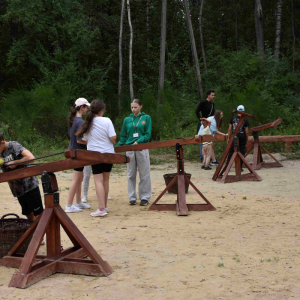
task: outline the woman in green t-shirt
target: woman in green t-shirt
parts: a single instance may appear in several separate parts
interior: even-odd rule
[[[128,187],[129,205],[135,205],[137,200],[136,187],[136,182],[137,168],[139,171],[140,180],[139,185],[139,197],[141,201],[140,206],[146,206],[150,200],[151,194],[150,162],[149,149],[138,151],[129,151],[125,154],[130,158],[130,162],[127,165]],[[142,104],[139,99],[134,99],[131,104],[131,111],[133,112],[130,116],[125,118],[123,124],[120,136],[120,141],[116,146],[141,144],[142,143],[148,143],[151,135],[151,117],[143,112],[141,112]]]

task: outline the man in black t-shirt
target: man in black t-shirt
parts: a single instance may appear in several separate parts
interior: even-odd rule
[[[245,119],[237,135],[236,135],[238,139],[239,143],[239,148],[242,155],[245,156],[246,152],[246,146],[248,138],[249,132],[248,133],[249,121]],[[231,136],[235,129],[239,121],[241,115],[239,113],[238,115],[231,118],[229,123],[228,136],[228,140],[229,142]],[[227,158],[228,162],[232,156],[234,152],[234,146],[233,144],[228,155],[228,160]],[[245,110],[243,105],[239,105],[237,108],[237,111],[242,111],[244,112]]]
[[[197,133],[195,134],[200,134],[198,133],[201,126],[201,122],[200,118],[207,118],[211,116],[214,116],[215,111],[214,104],[215,91],[213,90],[208,90],[206,94],[207,94],[207,99],[200,102],[196,110],[196,114],[199,121],[197,128]],[[202,150],[202,144],[200,144],[200,155],[201,163],[203,159]],[[202,116],[200,116],[200,111],[201,113]]]

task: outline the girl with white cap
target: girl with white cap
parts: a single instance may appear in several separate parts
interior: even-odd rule
[[[73,150],[82,149],[86,150],[86,142],[82,141],[82,139],[75,136],[75,134],[84,122],[82,116],[86,114],[91,104],[84,98],[78,98],[75,102],[75,104],[71,107],[70,112],[68,119],[68,132],[70,139],[69,147],[67,148]],[[83,168],[75,168],[73,174],[72,181],[69,189],[68,202],[67,206],[65,208],[65,212],[68,213],[80,212],[84,209],[88,209],[92,207],[82,202],[81,201],[81,185],[83,177]],[[76,202],[73,206],[73,201],[76,193]]]

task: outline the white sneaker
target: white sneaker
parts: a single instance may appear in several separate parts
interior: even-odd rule
[[[80,209],[90,209],[91,207],[91,206],[86,204],[82,202],[78,203],[75,203],[75,206]]]
[[[65,208],[65,212],[67,213],[71,213],[80,212],[83,210],[73,205],[70,206],[66,206]]]
[[[81,202],[82,201],[84,203],[85,203],[89,200],[88,199],[86,196],[82,196]]]
[[[102,217],[106,215],[107,215],[107,211],[106,210],[100,211],[98,208],[97,211],[96,211],[92,213],[91,214],[92,217]]]
[[[41,243],[41,245],[45,245],[45,240],[43,239]]]
[[[109,197],[106,199],[110,200],[113,198]]]
[[[106,206],[105,210],[108,214],[109,212],[109,210]]]

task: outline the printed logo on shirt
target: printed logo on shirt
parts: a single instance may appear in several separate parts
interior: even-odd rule
[[[13,155],[12,154],[8,155],[8,156],[4,158],[4,162],[6,163],[14,160],[13,157]]]
[[[142,121],[142,123],[141,121],[142,125],[145,125],[146,121]]]

